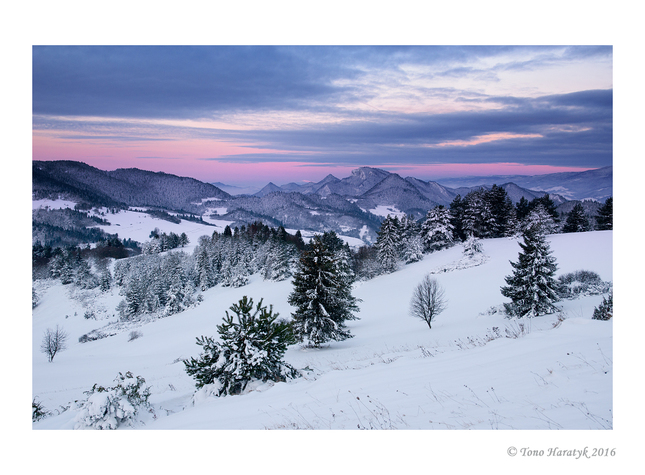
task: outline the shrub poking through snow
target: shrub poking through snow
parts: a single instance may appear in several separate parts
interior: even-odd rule
[[[128,342],[129,342],[139,338],[143,336],[143,334],[139,331],[132,331],[129,333]]]
[[[565,274],[558,277],[558,295],[563,299],[574,299],[581,296],[596,295],[602,294],[608,292],[611,287],[611,283],[607,282],[603,282],[598,274],[594,272],[585,270],[579,270],[574,272]]]
[[[613,293],[610,292],[608,298],[603,297],[603,300],[599,306],[595,308],[593,314],[592,319],[599,320],[608,320],[612,318],[613,314]]]
[[[203,352],[199,357],[184,361],[186,372],[195,379],[197,388],[201,388],[206,385],[216,385],[215,392],[218,396],[240,394],[251,381],[284,381],[288,378],[293,378],[298,375],[297,370],[281,360],[289,344],[295,343],[291,324],[283,320],[277,320],[279,313],[273,313],[272,307],[262,306],[262,299],[254,308],[253,300],[244,296],[237,304],[233,304],[230,308],[235,317],[227,312],[223,324],[217,326],[221,342],[217,342],[211,337],[202,336],[197,338],[197,344],[203,348]]]
[[[50,415],[50,412],[46,410],[43,404],[34,398],[32,401],[32,422],[38,421]]]
[[[90,390],[85,392],[89,397],[81,404],[81,410],[75,420],[75,429],[115,429],[124,424],[132,426],[136,422],[136,418],[142,408],[146,409],[150,407],[148,400],[151,391],[141,376],[135,376],[129,371],[124,374],[120,373],[115,380],[117,386],[105,388],[96,384]]]

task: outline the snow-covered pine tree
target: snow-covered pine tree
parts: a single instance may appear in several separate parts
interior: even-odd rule
[[[292,265],[295,247],[287,243],[273,238],[266,242],[269,246],[265,262],[262,272],[264,280],[282,281],[292,276]]]
[[[475,190],[468,193],[464,199],[466,202],[462,222],[463,230],[466,235],[473,235],[481,238],[490,237],[490,222],[492,218],[490,207],[485,198],[485,194],[484,190]]]
[[[555,304],[559,299],[557,292],[558,284],[554,277],[557,267],[556,260],[551,254],[550,247],[542,233],[537,228],[530,228],[524,232],[518,262],[510,262],[514,270],[512,276],[506,276],[505,280],[508,285],[500,288],[503,296],[510,298],[513,302],[504,304],[508,314],[519,317],[532,317],[545,314],[553,313],[559,310]]]
[[[97,277],[91,272],[91,267],[87,260],[82,258],[79,255],[74,272],[74,278],[73,283],[77,286],[84,289],[90,289],[95,288],[99,286],[99,281]]]
[[[471,259],[480,254],[483,254],[483,247],[480,239],[475,237],[471,235],[463,244],[463,255],[467,258]]]
[[[552,216],[541,203],[530,211],[522,223],[521,228],[524,233],[527,230],[534,230],[539,233],[544,235],[547,234],[552,234],[557,232],[558,227]]]
[[[568,216],[563,227],[562,232],[567,233],[581,232],[588,231],[590,227],[589,221],[584,212],[584,209],[581,203],[576,203],[571,211]]]
[[[463,228],[464,222],[464,218],[466,206],[466,200],[461,198],[461,195],[458,194],[453,200],[450,205],[449,211],[450,213],[450,222],[453,227],[453,236],[455,241],[463,241],[468,237]]]
[[[281,360],[289,344],[295,343],[290,323],[283,320],[277,320],[278,313],[273,313],[272,307],[262,306],[262,299],[254,309],[253,300],[244,296],[237,304],[233,304],[230,308],[236,318],[227,311],[223,324],[216,326],[222,342],[216,342],[212,337],[197,337],[197,344],[203,348],[203,352],[199,357],[184,361],[186,372],[195,378],[197,389],[209,384],[218,384],[217,392],[218,396],[238,394],[244,391],[249,382],[256,380],[261,381],[283,381],[289,378],[297,377],[298,373],[294,368]]]
[[[598,307],[594,308],[592,319],[605,321],[611,319],[613,315],[613,292],[610,292],[607,298],[603,297],[603,299],[601,303]]]
[[[406,264],[417,262],[423,258],[423,245],[420,233],[420,227],[413,217],[414,216],[404,215],[400,222],[401,242],[400,246],[401,252],[401,257]]]
[[[169,254],[165,260],[163,268],[163,273],[166,277],[167,286],[165,306],[165,314],[169,315],[181,312],[193,303],[192,296],[194,292],[192,284],[187,276],[182,262],[187,256],[183,253],[178,253],[174,252]]]
[[[601,207],[598,211],[598,213],[595,217],[597,230],[609,230],[613,229],[613,197],[609,197]]]
[[[358,309],[357,299],[351,295],[353,276],[348,260],[329,249],[320,235],[315,235],[312,239],[308,250],[303,253],[293,280],[294,289],[288,299],[288,303],[296,307],[296,311],[292,314],[294,333],[297,340],[301,342],[308,341],[311,346],[318,347],[323,343],[332,340],[340,341],[353,337],[345,325],[346,320],[358,319],[354,314]]]
[[[198,285],[201,291],[204,291],[213,286],[211,262],[206,243],[202,243],[195,249],[196,259],[196,270],[198,277]]]
[[[454,238],[453,233],[454,227],[451,222],[451,217],[450,212],[441,205],[434,208],[428,212],[424,221],[421,227],[421,234],[425,250],[431,252],[451,246]]]
[[[397,270],[400,253],[400,245],[401,239],[398,219],[396,217],[392,218],[389,214],[382,223],[380,228],[375,246],[377,253],[378,260],[384,273],[390,273]]]
[[[484,198],[487,205],[486,209],[491,210],[486,224],[487,230],[487,235],[493,238],[507,236],[514,234],[515,226],[515,209],[505,189],[494,184],[485,194]]]
[[[106,265],[102,270],[99,279],[100,283],[99,284],[101,292],[106,292],[111,289],[113,279],[109,269]]]

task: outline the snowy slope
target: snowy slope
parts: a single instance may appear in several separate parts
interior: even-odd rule
[[[131,371],[144,377],[153,388],[152,401],[156,417],[147,414],[139,429],[272,429],[291,428],[344,429],[368,428],[424,429],[607,429],[613,427],[612,366],[612,322],[591,321],[592,310],[602,301],[599,295],[561,303],[567,319],[554,330],[555,315],[533,319],[530,333],[520,338],[489,338],[495,331],[517,330],[517,323],[485,311],[504,302],[499,290],[519,251],[517,241],[509,239],[483,240],[487,261],[479,266],[450,271],[461,258],[460,246],[433,254],[394,273],[356,284],[354,294],[363,300],[358,321],[348,323],[355,338],[317,350],[291,346],[284,359],[304,372],[304,377],[285,383],[259,385],[243,395],[218,398],[198,395],[193,406],[194,382],[185,372],[181,360],[200,353],[194,337],[214,334],[227,308],[245,295],[269,304],[286,318],[293,309],[285,302],[292,288],[290,282],[266,282],[256,275],[245,288],[210,288],[199,307],[138,327],[143,336],[128,343],[129,328],[115,336],[81,345],[77,337],[112,320],[108,311],[106,320],[85,320],[83,304],[69,298],[70,287],[57,284],[42,290],[42,302],[33,312],[33,393],[50,411],[82,399],[93,384],[110,385],[119,372]],[[612,280],[612,231],[549,236],[561,273],[582,269],[597,271],[603,280]],[[433,272],[446,291],[448,307],[429,331],[425,323],[408,316],[408,304],[414,287],[427,272]],[[44,330],[59,323],[70,334],[69,347],[50,364],[38,349]],[[72,429],[76,412],[72,409],[34,424],[34,429]],[[85,304],[113,308],[121,298],[115,293],[92,301],[88,292]]]

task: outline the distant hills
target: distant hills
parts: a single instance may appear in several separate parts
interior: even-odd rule
[[[613,166],[606,167],[580,172],[565,172],[541,175],[527,176],[522,175],[475,177],[464,177],[440,180],[444,186],[455,188],[463,187],[470,188],[485,185],[513,183],[520,188],[560,195],[567,200],[581,200],[590,199],[598,201],[604,201],[613,194]]]
[[[350,176],[340,179],[330,174],[318,183],[277,185],[271,182],[253,195],[228,194],[218,186],[193,179],[164,173],[145,171],[134,168],[103,171],[80,162],[68,161],[33,161],[33,198],[62,197],[94,206],[123,207],[133,206],[154,207],[209,216],[240,225],[258,220],[273,226],[282,225],[286,228],[316,231],[333,230],[340,234],[361,238],[367,242],[374,242],[382,219],[389,212],[410,214],[419,219],[437,205],[448,206],[458,194],[462,196],[477,188],[489,188],[494,184],[503,187],[512,201],[516,203],[523,197],[530,200],[548,193],[557,206],[570,200],[587,198],[602,201],[612,195],[612,167],[576,173],[560,173],[540,176],[484,177],[442,180],[442,184],[413,177],[404,177],[377,168],[363,167],[353,170]],[[222,188],[235,189],[219,182]]]
[[[32,166],[32,190],[34,198],[43,198],[62,195],[74,201],[109,207],[148,206],[180,211],[198,212],[204,199],[214,199],[223,200],[231,198],[229,194],[214,186],[191,178],[177,176],[160,172],[151,172],[134,168],[104,171],[81,162],[71,161],[33,161]]]

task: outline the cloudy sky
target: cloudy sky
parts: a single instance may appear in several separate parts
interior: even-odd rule
[[[611,46],[474,47],[324,47],[184,47],[150,46],[81,47],[33,46],[33,160],[79,160],[102,169],[134,167],[238,185],[320,180],[329,173],[342,177],[358,166],[371,166],[428,180],[461,175],[532,174],[596,168],[612,164],[613,59]]]

